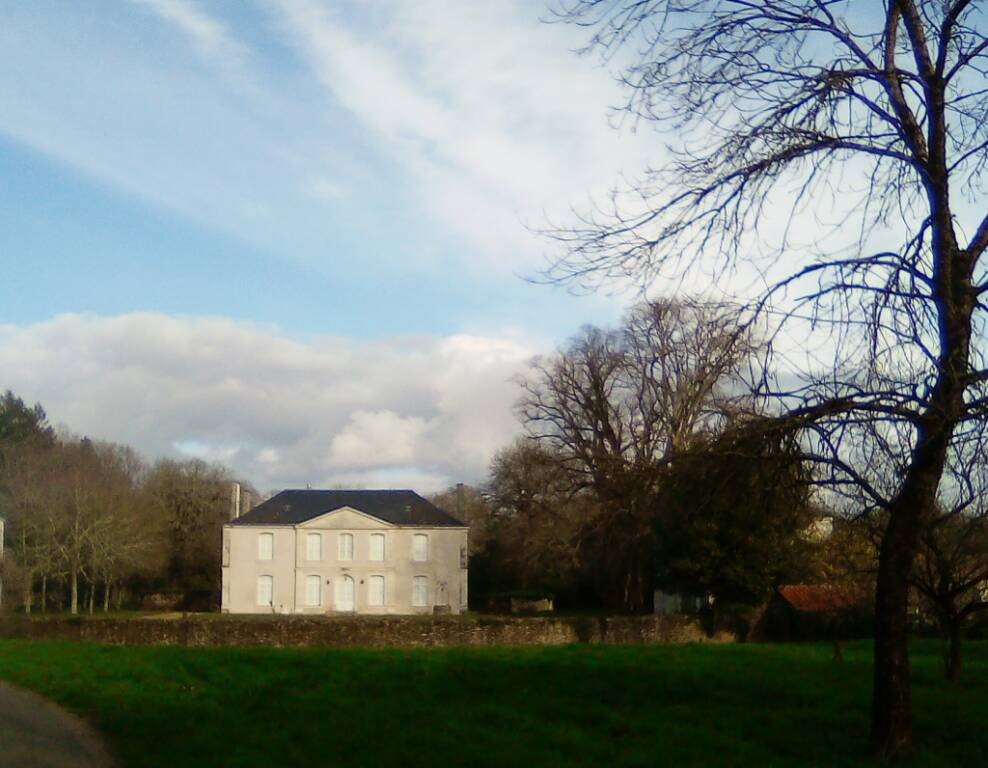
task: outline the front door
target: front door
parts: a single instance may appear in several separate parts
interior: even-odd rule
[[[347,574],[337,578],[335,582],[335,611],[350,612],[354,611],[354,580]]]

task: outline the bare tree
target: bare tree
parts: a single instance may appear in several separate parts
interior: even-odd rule
[[[944,671],[948,680],[955,682],[960,678],[962,667],[962,642],[966,624],[988,609],[988,445],[984,439],[988,424],[981,420],[956,436],[949,456],[944,480],[941,484],[938,512],[922,531],[919,554],[912,574],[912,583],[926,608],[932,613],[944,641]]]
[[[648,608],[654,575],[653,544],[656,487],[662,467],[675,452],[684,450],[699,430],[713,430],[747,402],[747,389],[741,383],[755,352],[749,331],[740,329],[732,307],[685,302],[653,302],[632,309],[620,331],[587,328],[558,354],[533,361],[533,374],[522,383],[525,390],[518,412],[530,435],[562,456],[574,490],[591,489],[599,504],[599,512],[587,521],[583,537],[589,547],[607,541],[606,558],[595,558],[606,583],[607,602],[613,607],[636,612]]]
[[[988,610],[988,603],[985,592],[988,587],[988,519],[981,515],[944,515],[929,525],[922,535],[920,555],[913,574],[913,584],[932,612],[945,643],[945,676],[952,682],[959,681],[962,668],[962,643],[965,624],[977,615]]]
[[[96,589],[102,586],[102,608],[105,613],[109,610],[112,589],[118,588],[125,577],[149,573],[162,559],[160,553],[162,541],[158,529],[152,523],[149,512],[140,495],[140,485],[147,471],[145,463],[134,450],[126,446],[102,442],[97,446],[98,468],[96,499],[98,510],[89,538],[89,561],[88,570],[91,575],[90,606],[94,600]]]
[[[150,471],[144,487],[146,498],[161,536],[164,553],[166,577],[170,587],[182,590],[184,605],[195,607],[206,607],[218,602],[221,572],[220,568],[222,527],[229,518],[229,492],[232,475],[224,468],[195,460],[180,462],[160,460]]]
[[[858,487],[887,515],[878,562],[872,739],[879,752],[895,756],[912,743],[907,610],[910,577],[924,527],[937,510],[937,494],[956,431],[985,414],[987,372],[981,347],[982,295],[988,288],[982,258],[988,243],[983,172],[988,156],[988,101],[984,81],[988,55],[984,7],[970,0],[889,0],[885,3],[821,0],[559,0],[558,17],[592,29],[590,46],[624,66],[625,114],[669,129],[670,155],[630,190],[556,235],[565,247],[550,276],[587,285],[629,275],[643,279],[670,277],[704,264],[720,271],[752,263],[765,275],[766,291],[752,308],[778,323],[773,339],[786,328],[802,342],[813,330],[826,336],[829,359],[822,359],[801,386],[781,393],[780,405],[811,430],[812,452],[836,488]],[[894,458],[895,475],[879,477],[869,471],[868,455],[875,451]]]
[[[520,589],[573,590],[579,570],[596,574],[598,561],[588,562],[579,558],[586,548],[581,536],[587,522],[597,511],[597,505],[586,494],[574,493],[565,457],[547,446],[522,437],[497,452],[491,462],[487,494],[492,515],[491,538],[500,555],[498,564]]]

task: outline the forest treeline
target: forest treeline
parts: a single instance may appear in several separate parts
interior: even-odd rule
[[[30,611],[67,610],[72,613],[135,606],[155,594],[166,604],[193,609],[208,609],[218,605],[221,527],[230,517],[233,475],[228,469],[196,460],[180,461],[165,459],[151,464],[129,446],[55,433],[40,403],[30,406],[9,390],[0,399],[0,514],[5,518],[6,546],[1,565],[5,607]]]

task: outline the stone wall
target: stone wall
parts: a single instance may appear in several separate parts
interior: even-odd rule
[[[244,616],[202,614],[183,617],[147,617],[123,619],[76,618],[32,619],[21,617],[0,618],[0,637],[80,641],[121,645],[184,645],[210,647],[233,646],[315,647],[420,647],[557,645],[574,643],[645,644],[733,641],[733,636],[722,632],[710,637],[694,617],[672,616],[556,617],[442,616],[370,617]]]

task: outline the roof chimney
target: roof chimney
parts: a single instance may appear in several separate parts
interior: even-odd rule
[[[241,487],[239,482],[233,482],[231,492],[231,519],[235,519],[239,518],[241,510]]]

